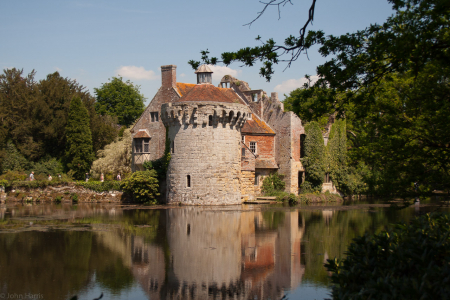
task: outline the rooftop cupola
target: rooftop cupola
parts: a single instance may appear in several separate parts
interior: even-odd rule
[[[209,67],[205,64],[201,65],[195,72],[197,75],[197,84],[205,84],[207,83],[212,84],[212,73],[213,73]]]

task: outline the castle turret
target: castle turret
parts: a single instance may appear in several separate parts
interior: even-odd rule
[[[249,108],[237,99],[231,99],[211,84],[203,82],[194,86],[186,95],[174,102],[162,104],[161,117],[165,126],[169,128],[169,136],[171,148],[171,157],[167,177],[167,203],[198,204],[241,204],[240,182],[241,160],[240,130],[249,116]]]

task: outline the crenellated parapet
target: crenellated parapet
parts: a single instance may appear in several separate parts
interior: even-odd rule
[[[162,105],[161,112],[161,118],[165,126],[169,127],[178,125],[207,126],[229,125],[230,127],[241,128],[245,123],[247,119],[251,118],[250,110],[245,105],[238,103],[225,103],[198,101],[200,102],[187,101],[189,102],[185,102],[167,103]]]

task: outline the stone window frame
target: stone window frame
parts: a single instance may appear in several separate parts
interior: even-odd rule
[[[258,102],[258,93],[252,93],[252,101],[254,102]]]
[[[151,120],[151,122],[159,122],[159,112],[150,112]]]
[[[213,116],[211,115],[209,115],[208,120],[208,126],[213,126]]]
[[[245,135],[242,135],[241,139],[242,143],[246,144],[245,143]]]
[[[145,153],[150,153],[150,138],[135,138],[134,141],[134,153],[144,154]]]
[[[257,153],[257,142],[253,142],[255,141],[251,142],[250,143],[249,147],[251,152],[255,154]]]

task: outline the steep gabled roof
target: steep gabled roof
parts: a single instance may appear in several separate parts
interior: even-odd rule
[[[149,136],[147,129],[140,129],[136,135],[135,134],[134,138],[150,138],[150,134]]]
[[[178,102],[201,101],[199,102],[208,101],[214,102],[237,103],[241,103],[233,100],[220,91],[220,89],[216,87],[211,84],[200,84],[198,85],[194,85],[194,87],[179,99],[176,101]]]
[[[186,95],[196,84],[182,83],[177,82],[176,86],[177,86],[178,93],[182,96]]]
[[[253,134],[275,135],[275,133],[271,127],[266,123],[263,120],[259,119],[253,112],[251,120],[247,120],[241,130],[242,133]]]
[[[217,88],[225,95],[229,98],[233,100],[234,100],[235,103],[238,103],[246,105],[246,104],[238,94],[231,88],[219,88],[221,87]]]

